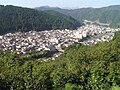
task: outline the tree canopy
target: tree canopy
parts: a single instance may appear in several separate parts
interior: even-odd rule
[[[66,15],[68,15],[81,22],[81,21],[86,20],[97,21],[97,22],[110,24],[110,26],[116,28],[120,27],[120,5],[114,5],[112,6],[105,7],[99,8],[88,8],[72,9],[71,10],[58,8],[42,7],[35,8],[38,10],[51,10],[56,11],[62,13]]]
[[[109,42],[104,42],[94,45],[89,46],[85,46],[80,44],[75,44],[67,48],[65,48],[65,52],[59,57],[54,61],[50,60],[49,59],[46,63],[44,60],[45,58],[37,59],[33,57],[30,55],[23,56],[16,59],[16,53],[4,52],[0,51],[0,89],[3,90],[119,90],[120,88],[120,32],[117,32],[115,37],[114,38],[114,39]],[[35,53],[31,54],[34,55],[34,54]]]
[[[68,16],[54,12],[52,12],[38,11],[33,9],[27,8],[25,8],[14,6],[9,5],[5,6],[1,5],[0,8],[0,34],[5,34],[5,33],[21,31],[24,32],[33,30],[38,31],[46,30],[57,29],[75,29],[80,26],[80,23],[74,19],[69,16]]]

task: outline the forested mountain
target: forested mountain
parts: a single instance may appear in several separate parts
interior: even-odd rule
[[[5,6],[1,5],[0,8],[0,34],[3,34],[8,32],[25,31],[35,30],[39,31],[42,30],[59,29],[63,29],[67,28],[70,29],[74,29],[80,26],[80,23],[78,22],[74,19],[69,16],[67,16],[63,14],[59,14],[58,12],[56,13],[55,11],[53,12],[40,11],[28,8],[25,8],[14,6],[9,5]]]
[[[79,44],[77,43],[68,47],[66,47],[64,52],[58,57],[54,59],[56,60],[49,60],[44,57],[39,57],[47,53],[43,51],[35,51],[21,56],[16,53],[18,52],[0,51],[0,90],[120,90],[120,32],[116,32],[114,37],[111,41],[98,43],[94,45],[88,45],[90,46]],[[18,7],[12,6],[0,6],[0,33],[3,33],[19,31],[39,30],[63,28],[76,28],[76,26],[80,25],[78,22],[70,17],[64,15],[54,11],[39,11],[32,9]],[[96,10],[96,15],[103,12],[97,11],[98,10],[100,9],[87,8],[89,9],[82,9],[81,13],[84,13],[84,17],[89,17],[87,12],[92,13],[92,10]],[[100,8],[103,9],[107,11],[106,14],[110,14],[108,12],[115,11],[119,11],[114,6],[109,8]],[[65,10],[68,15],[68,11],[73,11],[71,10]],[[83,15],[80,19],[82,20]],[[98,18],[98,16],[95,17]],[[111,18],[113,17],[112,15]]]
[[[74,18],[79,21],[88,20],[95,21],[103,23],[107,23],[111,25],[109,26],[116,27],[120,27],[120,5],[114,5],[112,6],[100,8],[87,8],[73,9],[70,10],[66,9],[57,8],[45,7],[40,7],[35,9],[42,10],[52,10],[57,11],[66,15],[72,16]]]

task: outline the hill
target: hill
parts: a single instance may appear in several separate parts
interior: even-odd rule
[[[45,58],[39,58],[37,57],[41,55],[39,52],[34,52],[25,56],[20,56],[22,57],[16,59],[17,55],[16,53],[4,52],[0,52],[0,90],[12,90],[10,89],[19,90],[120,90],[120,39],[120,32],[118,32],[114,38],[114,39],[109,42],[104,42],[94,45],[89,46],[85,46],[80,44],[76,44],[66,48],[64,53],[54,61],[52,60],[47,60],[47,62]]]
[[[25,8],[14,6],[9,5],[5,6],[1,5],[0,8],[0,34],[2,34],[10,32],[23,31],[23,32],[33,30],[39,31],[43,30],[58,29],[63,29],[67,28],[70,29],[74,29],[80,26],[80,23],[74,19],[69,16],[67,16],[63,14],[61,14],[57,12],[58,13],[51,11],[53,12],[40,11],[28,8]]]
[[[79,21],[87,20],[96,21],[101,23],[105,23],[110,24],[111,27],[120,27],[120,5],[115,5],[106,7],[98,8],[87,8],[73,9],[69,10],[67,9],[63,9],[56,7],[58,8],[46,7],[40,7],[35,9],[42,10],[52,10],[57,11],[66,15],[68,15],[74,18]]]

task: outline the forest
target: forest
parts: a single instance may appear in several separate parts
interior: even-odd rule
[[[54,60],[43,61],[47,58],[35,58],[34,56],[34,52],[31,57],[31,54],[30,54],[17,58],[17,54],[16,53],[12,53],[8,51],[6,52],[0,52],[0,90],[120,90],[120,32],[116,32],[114,39],[109,42],[105,42],[99,43],[95,45],[86,46],[79,44],[75,44],[69,47],[65,48],[65,52],[59,57]]]
[[[97,21],[97,22],[110,24],[110,27],[116,28],[120,27],[120,5],[111,5],[111,6],[99,8],[91,8],[93,7],[86,8],[70,9],[64,9],[56,7],[55,8],[53,7],[46,7],[42,6],[44,7],[38,7],[34,9],[36,9],[42,11],[40,10],[44,11],[47,10],[51,10],[56,11],[62,13],[66,15],[68,15],[81,22],[81,21],[86,20]]]
[[[40,11],[28,8],[26,8],[15,6],[9,5],[3,6],[5,5],[0,5],[0,34],[11,33],[21,31],[21,32],[34,31],[39,31],[55,29],[75,29],[80,26],[82,25],[77,21],[71,17],[69,16],[64,15],[54,11],[55,12],[50,12]]]
[[[116,32],[114,39],[109,42],[102,42],[95,45],[86,46],[81,44],[77,43],[68,47],[64,47],[65,50],[63,54],[62,54],[54,60],[48,59],[46,58],[47,52],[40,52],[34,51],[30,53],[21,56],[17,54],[17,52],[4,51],[0,51],[0,90],[120,90],[120,32]],[[120,6],[113,6],[95,9],[93,8],[87,8],[72,10],[63,10],[57,7],[57,11],[55,7],[49,10],[47,9],[44,11],[40,11],[33,9],[14,6],[10,5],[5,6],[0,4],[0,34],[3,34],[17,32],[37,31],[56,29],[75,29],[83,24],[80,22],[85,19],[96,21],[97,20],[104,23],[109,23],[113,27],[120,27],[120,23],[119,12]]]

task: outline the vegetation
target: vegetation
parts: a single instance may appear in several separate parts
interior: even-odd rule
[[[86,20],[97,21],[102,23],[106,23],[110,24],[110,26],[115,28],[120,27],[120,17],[119,19],[120,15],[120,5],[116,5],[107,7],[99,8],[88,8],[74,9],[70,10],[57,8],[43,7],[37,8],[35,9],[42,10],[52,10],[57,11],[66,15],[69,15],[77,20],[81,22],[81,21]]]
[[[28,55],[15,59],[17,57],[16,53],[4,52],[0,52],[0,90],[119,90],[120,88],[120,32],[117,32],[115,37],[112,41],[108,42],[99,43],[99,44],[91,46],[85,46],[80,44],[76,44],[66,48],[64,53],[54,61],[49,60],[51,61],[44,62],[43,59],[34,58],[32,53]]]
[[[40,31],[42,30],[59,29],[63,29],[67,28],[70,29],[74,29],[80,26],[80,23],[78,22],[74,19],[69,16],[68,16],[54,12],[37,11],[37,10],[26,8],[18,7],[9,5],[5,6],[1,5],[0,8],[0,34],[4,34],[9,32],[13,32],[20,31],[24,32],[32,30]]]

